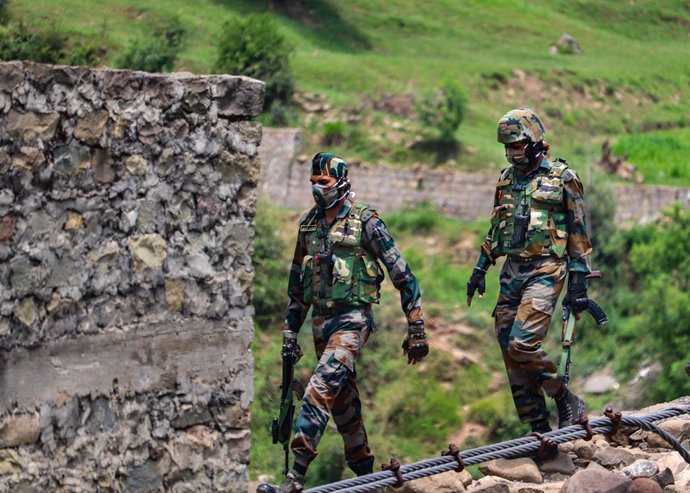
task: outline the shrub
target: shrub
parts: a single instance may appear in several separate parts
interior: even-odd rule
[[[278,225],[278,219],[272,214],[269,205],[262,201],[258,201],[255,219],[255,229],[256,233],[254,245],[253,262],[255,269],[255,277],[253,302],[257,321],[262,325],[269,323],[283,315],[287,304],[287,262],[282,254],[287,250],[285,243],[277,233]]]
[[[264,111],[269,110],[276,100],[285,103],[290,101],[294,86],[293,76],[289,64],[289,58],[293,49],[278,31],[274,23],[268,14],[252,15],[242,18],[233,18],[224,24],[218,47],[218,57],[213,70],[220,73],[248,76],[265,81],[265,100]]]
[[[98,51],[94,46],[78,44],[71,49],[65,61],[69,65],[74,65],[91,66],[95,65],[98,59]]]
[[[339,121],[334,122],[325,122],[323,125],[323,144],[326,146],[334,146],[342,144],[346,137],[347,126],[345,122]]]
[[[21,21],[0,27],[0,60],[29,60],[42,63],[57,63],[62,59],[66,38],[53,27],[46,31],[31,29]]]
[[[150,72],[168,72],[173,70],[176,59],[183,46],[186,32],[179,20],[173,19],[163,28],[154,30],[153,36],[136,39],[129,44],[125,50],[116,61],[116,65],[120,68],[125,68]]]
[[[466,110],[466,97],[460,86],[455,82],[447,79],[439,88],[425,95],[417,106],[417,110],[422,124],[428,127],[432,127],[436,129],[438,133],[439,140],[443,142],[451,142],[455,141],[455,133],[464,118]]]

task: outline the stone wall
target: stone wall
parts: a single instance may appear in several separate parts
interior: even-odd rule
[[[252,311],[251,304],[253,220],[261,127],[249,119],[262,110],[264,83],[247,78],[223,76],[163,75],[10,62],[0,64],[0,454],[0,491],[246,491],[249,454],[248,406],[252,398]]]
[[[427,202],[447,215],[467,220],[487,220],[491,211],[497,177],[493,175],[462,173],[452,173],[420,167],[415,169],[388,168],[384,166],[350,165],[351,186],[359,199],[370,204],[382,212],[393,211]],[[308,181],[309,166],[310,150],[305,150],[301,161],[297,159],[300,149],[300,131],[295,129],[267,129],[260,153],[263,172],[259,187],[260,193],[270,197],[277,205],[302,210],[312,207],[313,201]],[[690,189],[681,187],[615,184],[618,200],[616,221],[647,222],[657,217],[662,210],[675,202],[686,208],[690,207]]]

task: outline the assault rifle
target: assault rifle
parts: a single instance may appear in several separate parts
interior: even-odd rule
[[[287,473],[289,466],[289,445],[292,428],[295,406],[293,403],[293,391],[301,401],[304,393],[304,390],[301,384],[294,380],[294,367],[296,363],[302,355],[301,351],[297,342],[297,334],[289,330],[283,330],[283,343],[281,355],[282,363],[282,379],[280,387],[281,393],[279,417],[273,420],[272,425],[272,439],[274,444],[282,443],[285,455],[285,469],[284,473]]]
[[[575,340],[575,334],[576,322],[579,316],[573,313],[570,306],[564,306],[563,312],[562,341],[562,352],[558,372],[565,384],[569,383],[569,374],[571,359],[571,350]],[[598,304],[592,300],[587,298],[576,299],[574,304],[590,314],[594,319],[597,325],[602,325],[608,323],[608,318],[606,314]],[[603,277],[601,271],[594,271],[586,276],[589,279],[595,279]]]

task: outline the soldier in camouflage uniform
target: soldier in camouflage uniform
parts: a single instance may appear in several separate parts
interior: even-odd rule
[[[556,400],[559,428],[586,420],[584,402],[571,392],[557,374],[557,366],[548,357],[542,347],[557,300],[568,277],[568,289],[563,304],[571,307],[576,315],[578,306],[572,301],[587,297],[586,275],[591,272],[590,261],[591,244],[586,231],[586,218],[581,181],[564,160],[547,160],[549,145],[543,140],[544,128],[536,113],[528,109],[515,109],[503,116],[498,123],[498,141],[505,145],[506,156],[511,166],[503,170],[497,184],[490,228],[472,275],[467,285],[468,307],[476,290],[483,297],[486,271],[501,256],[507,256],[500,275],[500,294],[494,311],[496,336],[500,345],[517,412],[522,422],[530,424],[534,432],[550,431],[544,392]]]
[[[403,352],[412,364],[421,361],[429,352],[425,336],[421,305],[421,294],[417,281],[384,224],[375,211],[367,205],[353,200],[345,161],[332,154],[317,153],[312,160],[311,183],[316,206],[304,214],[300,221],[297,242],[290,272],[288,289],[289,301],[285,323],[285,328],[298,333],[311,306],[314,344],[319,362],[309,382],[295,426],[295,436],[290,445],[296,459],[279,491],[285,493],[301,491],[308,465],[317,456],[317,447],[331,414],[344,443],[345,458],[350,469],[360,476],[373,472],[374,457],[369,448],[361,411],[361,403],[356,383],[355,360],[371,333],[375,330],[371,303],[378,303],[380,284],[384,278],[379,262],[384,265],[394,285],[400,292],[401,304],[408,323],[408,331],[403,343]]]

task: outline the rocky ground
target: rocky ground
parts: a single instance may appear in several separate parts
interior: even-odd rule
[[[658,435],[643,430],[625,429],[612,438],[601,435],[595,436],[591,441],[579,440],[559,445],[559,453],[556,458],[546,461],[535,460],[531,458],[500,459],[481,464],[480,469],[485,476],[478,480],[473,480],[467,472],[458,473],[452,472],[407,483],[401,488],[393,491],[400,493],[446,493],[467,491],[478,493],[690,493],[690,465]],[[686,415],[659,422],[660,426],[680,441],[686,449],[690,449],[690,416]],[[650,414],[672,406],[690,404],[690,396],[635,412],[641,415]]]
[[[514,459],[499,459],[481,464],[480,469],[485,476],[475,481],[466,470],[460,473],[452,472],[408,482],[398,489],[388,488],[386,493],[452,493],[457,492],[494,493],[690,493],[690,466],[672,447],[656,434],[643,430],[626,428],[621,430],[613,437],[597,435],[590,441],[578,440],[559,445],[559,455],[551,460],[543,461],[525,457]],[[682,443],[686,449],[690,449],[690,414],[661,421],[659,425]],[[690,395],[669,403],[661,404],[632,413],[639,415],[647,415],[669,407],[690,405]],[[253,493],[257,483],[251,483],[249,491]]]

